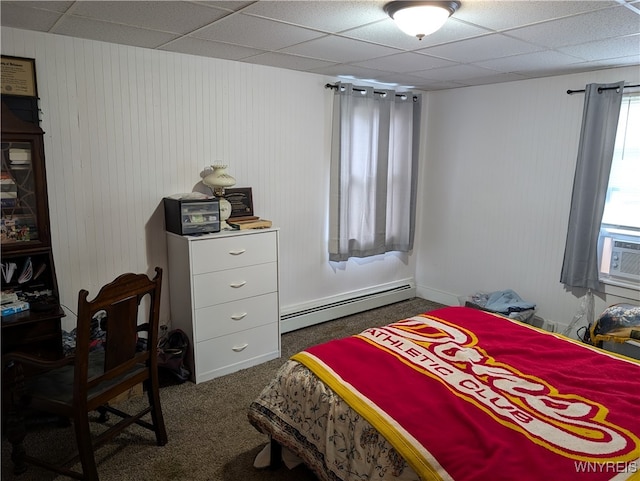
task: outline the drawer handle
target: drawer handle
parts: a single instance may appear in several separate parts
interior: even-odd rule
[[[241,281],[239,282],[235,282],[230,284],[230,287],[235,288],[239,288],[245,285],[246,283],[246,281]]]
[[[232,350],[236,352],[240,352],[244,350],[244,349],[248,347],[248,343],[245,343],[245,344],[237,346],[232,347]]]
[[[230,316],[232,320],[240,320],[246,317],[247,313],[245,312],[238,314],[234,314]]]
[[[229,254],[234,255],[240,255],[247,251],[244,248],[242,249],[229,251]]]

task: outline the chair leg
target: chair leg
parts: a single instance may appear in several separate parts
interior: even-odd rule
[[[97,408],[97,410],[100,416],[99,417],[97,422],[102,423],[104,423],[109,420],[109,414],[107,410],[104,406],[101,406]]]
[[[151,415],[158,446],[163,446],[168,443],[168,439],[161,406],[159,394],[159,382],[157,374],[151,377],[146,384],[147,393],[148,397],[148,401],[151,407]]]
[[[96,466],[92,439],[90,431],[88,414],[85,409],[84,413],[77,413],[74,417],[74,425],[76,436],[76,440],[80,461],[82,466],[83,478],[86,481],[99,481],[98,473]]]
[[[25,437],[26,431],[24,423],[24,418],[21,413],[9,412],[7,418],[7,437],[12,446],[11,458],[14,468],[14,474],[18,475],[23,473],[27,470],[26,457],[26,453],[23,442]]]

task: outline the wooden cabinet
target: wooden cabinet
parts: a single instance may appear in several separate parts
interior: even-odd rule
[[[1,145],[2,155],[1,186],[2,184],[0,239],[3,254],[50,247],[49,218],[42,129],[33,123],[23,121],[15,116],[3,101],[2,106],[2,141]]]
[[[37,124],[18,119],[2,101],[1,148],[1,202],[0,241],[2,252],[2,295],[3,307],[8,299],[18,299],[29,304],[29,309],[15,314],[2,316],[2,351],[20,350],[50,358],[61,357],[62,350],[60,319],[65,315],[60,306],[56,276],[51,247],[43,139],[43,131]]]
[[[171,327],[183,330],[190,337],[192,354],[189,365],[193,380],[197,383],[205,381],[276,358],[280,356],[280,326],[278,280],[278,229],[266,229],[253,231],[247,230],[197,236],[181,236],[167,232],[169,270],[169,292],[171,308]]]

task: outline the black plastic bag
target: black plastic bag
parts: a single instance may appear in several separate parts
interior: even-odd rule
[[[158,348],[158,365],[159,369],[172,375],[178,381],[182,383],[188,380],[190,376],[190,372],[185,366],[185,361],[189,348],[189,339],[185,333],[180,329],[176,329],[169,332],[160,342]]]

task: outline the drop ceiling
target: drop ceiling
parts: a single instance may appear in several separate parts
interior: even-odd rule
[[[563,0],[461,0],[462,5],[441,30],[420,40],[402,33],[382,9],[387,1],[318,1],[253,1],[0,1],[0,20],[2,26],[206,57],[212,57],[334,76],[376,81],[381,83],[430,90],[494,83],[626,66],[640,66],[640,0]]]

